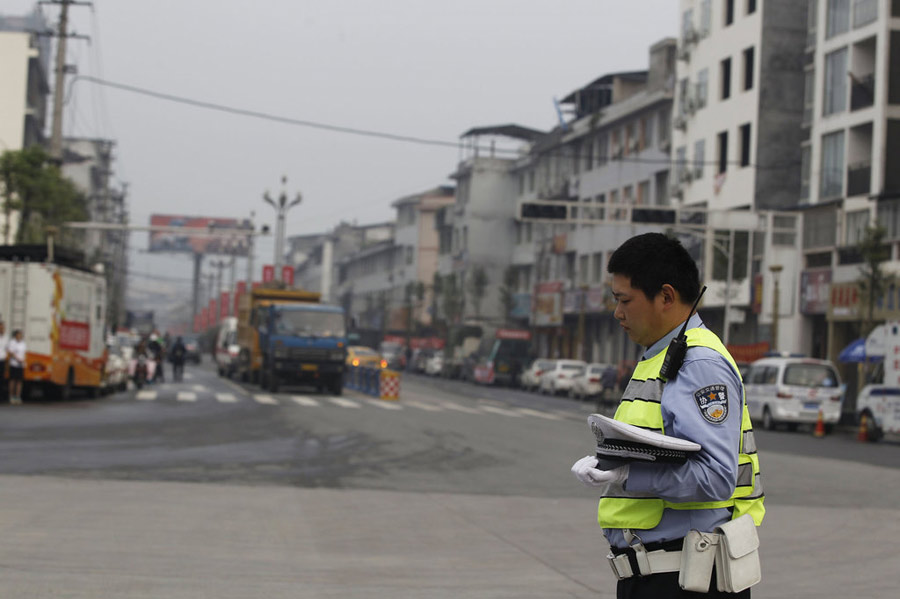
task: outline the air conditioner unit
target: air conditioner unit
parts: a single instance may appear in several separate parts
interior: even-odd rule
[[[691,115],[696,112],[698,103],[694,96],[689,96],[684,99],[684,105],[686,113]]]
[[[675,128],[683,131],[686,130],[687,123],[684,117],[678,116],[673,119],[673,125]]]
[[[680,172],[679,179],[681,182],[690,183],[693,179],[693,172],[689,169],[685,168]]]
[[[700,36],[697,30],[692,28],[685,32],[684,39],[684,44],[696,44],[699,40]]]
[[[702,167],[698,166],[693,169],[693,179],[700,179],[702,176]]]
[[[670,196],[674,198],[681,199],[683,198],[683,191],[681,187],[679,186],[675,186],[670,188]]]
[[[639,150],[639,140],[635,139],[630,142],[630,144],[629,149],[631,153],[637,153]]]
[[[678,59],[686,62],[690,60],[690,51],[688,47],[683,45],[677,50],[677,57]]]

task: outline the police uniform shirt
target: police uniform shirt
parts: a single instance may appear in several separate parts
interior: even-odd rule
[[[661,400],[661,408],[665,434],[700,444],[702,449],[681,465],[632,463],[624,487],[628,493],[653,495],[670,502],[699,502],[724,501],[731,497],[736,484],[741,424],[743,388],[739,377],[724,356],[707,347],[690,346],[678,377],[664,385]],[[729,508],[686,510],[665,509],[660,523],[652,530],[632,530],[644,543],[668,541],[682,538],[692,529],[710,531],[732,518]],[[665,350],[681,329],[680,325],[645,351],[641,359],[648,359]],[[621,529],[607,529],[603,532],[611,545],[620,549],[628,546]],[[697,314],[689,319],[688,328],[706,328]]]

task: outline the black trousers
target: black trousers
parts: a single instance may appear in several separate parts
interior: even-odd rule
[[[5,360],[0,360],[0,399],[4,399],[8,396],[9,386],[9,381],[7,377],[7,369]]]
[[[617,590],[617,599],[699,599],[703,598],[718,599],[751,599],[750,588],[738,593],[727,593],[718,591],[716,587],[716,577],[714,571],[708,594],[685,591],[678,586],[678,572],[642,576],[636,576],[618,581]]]

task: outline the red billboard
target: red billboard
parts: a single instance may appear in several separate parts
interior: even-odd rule
[[[61,349],[66,349],[82,351],[88,351],[90,343],[90,328],[88,323],[64,320],[62,320],[60,324],[58,343]]]
[[[274,276],[275,270],[274,265],[264,265],[262,269],[262,282],[266,283],[274,281]]]
[[[282,267],[281,280],[289,287],[293,287],[294,283],[294,267],[286,265]]]
[[[220,320],[222,320],[229,316],[229,309],[231,305],[230,300],[230,293],[226,291],[220,293],[220,304],[219,302],[220,310]]]
[[[149,235],[149,252],[165,252],[211,254],[222,254],[238,256],[247,256],[249,236],[253,231],[252,223],[247,219],[243,219],[173,215],[158,215],[151,215],[150,222],[151,227],[166,227],[168,230],[152,230]]]

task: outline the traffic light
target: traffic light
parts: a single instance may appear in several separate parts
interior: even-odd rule
[[[555,205],[545,202],[540,203],[526,202],[521,203],[521,211],[520,218],[525,219],[558,220],[567,220],[567,207],[565,204]]]

